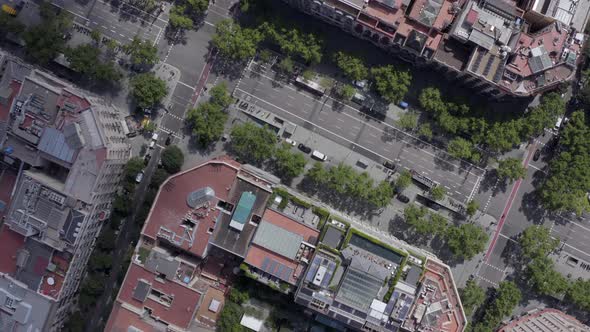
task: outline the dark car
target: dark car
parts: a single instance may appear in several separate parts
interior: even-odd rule
[[[165,144],[166,146],[170,145],[172,137],[172,136],[173,135],[169,134],[166,139]]]
[[[305,153],[309,153],[313,150],[311,148],[301,143],[298,146],[299,150],[300,150]]]
[[[541,150],[539,149],[537,149],[534,154],[533,159],[533,161],[538,161],[540,157],[541,154]]]
[[[430,201],[427,203],[428,207],[429,207],[434,210],[437,211],[439,210],[441,206],[437,203],[432,201]]]
[[[393,170],[395,170],[396,167],[395,164],[392,163],[388,161],[384,161],[386,162],[383,162],[383,166],[388,169]]]
[[[397,199],[403,203],[408,203],[410,201],[409,197],[406,196],[402,194],[398,194],[397,197]]]
[[[150,154],[146,154],[144,158],[144,163],[146,166],[149,162],[151,158],[151,155]]]

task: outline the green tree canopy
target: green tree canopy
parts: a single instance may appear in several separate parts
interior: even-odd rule
[[[341,99],[345,100],[349,100],[353,97],[356,92],[356,89],[352,86],[348,84],[344,84],[346,85],[342,85],[338,90],[338,94]]]
[[[27,54],[36,62],[43,65],[54,59],[64,49],[66,41],[63,37],[67,30],[71,28],[72,24],[72,18],[67,11],[64,10],[57,13],[54,7],[49,3],[43,2],[40,8],[40,13],[42,20],[40,24],[30,28],[24,33],[23,38],[25,42]]]
[[[148,41],[135,36],[132,41],[128,44],[124,46],[125,52],[130,55],[131,63],[137,66],[150,66],[156,64],[159,60],[157,53],[157,48]]]
[[[383,180],[378,183],[376,187],[371,190],[368,195],[368,201],[374,206],[379,207],[383,207],[387,206],[390,202],[394,195],[394,191],[392,185],[387,181]]]
[[[132,184],[135,180],[136,175],[142,170],[144,166],[144,162],[142,158],[140,157],[132,157],[126,164],[124,173],[126,178],[128,182],[132,182]]]
[[[412,112],[405,112],[401,114],[396,122],[396,125],[405,130],[412,131],[418,126],[418,116],[416,113]]]
[[[569,286],[568,281],[559,272],[555,271],[553,261],[547,257],[536,257],[527,267],[527,274],[529,277],[529,282],[532,284],[535,291],[542,295],[549,295],[558,296],[566,293]]]
[[[223,307],[217,324],[216,331],[221,332],[241,332],[245,331],[240,322],[244,313],[244,309],[239,305],[231,301],[227,301]]]
[[[277,45],[283,53],[290,57],[294,57],[299,58],[306,63],[312,65],[320,63],[322,58],[322,42],[315,35],[302,33],[302,32],[295,28],[283,26],[279,26],[276,24],[265,22],[260,25],[258,30],[265,41]]]
[[[484,303],[485,299],[485,293],[484,289],[478,286],[474,279],[469,279],[464,288],[460,290],[460,295],[462,304],[465,311],[466,316],[470,316],[474,311],[476,309]]]
[[[466,210],[467,215],[471,216],[475,215],[475,214],[479,208],[479,204],[478,202],[474,200],[470,200],[467,205]]]
[[[519,239],[519,243],[523,251],[524,256],[529,259],[533,259],[546,256],[555,250],[559,244],[559,240],[551,237],[549,228],[542,226],[530,226],[521,233]]]
[[[425,123],[419,126],[418,135],[422,138],[427,140],[431,140],[433,137],[433,132],[429,123]]]
[[[431,189],[430,193],[432,197],[435,201],[439,201],[445,198],[446,192],[445,188],[440,185],[436,185]]]
[[[174,29],[188,30],[193,28],[193,21],[190,17],[186,15],[187,9],[186,5],[180,5],[174,4],[170,10],[169,17],[169,22],[170,26]]]
[[[275,162],[278,173],[284,178],[291,179],[298,176],[303,173],[306,162],[305,158],[302,153],[295,152],[291,152],[291,146],[285,143],[275,151]]]
[[[488,237],[484,230],[478,226],[470,223],[468,224],[463,224],[457,227],[450,227],[447,231],[447,244],[455,256],[467,259],[471,259],[478,253],[484,250]]]
[[[88,76],[91,79],[106,82],[115,82],[121,79],[122,75],[114,66],[112,62],[102,62],[100,59],[100,50],[96,46],[89,44],[81,44],[74,48],[67,48],[63,51],[66,58],[70,63],[70,68],[75,71]]]
[[[151,187],[155,188],[159,188],[160,186],[169,176],[168,172],[166,170],[159,168],[157,168],[152,176],[150,184]]]
[[[447,147],[448,153],[452,156],[456,158],[462,159],[466,159],[468,160],[472,158],[473,148],[472,143],[461,137],[456,138],[451,140]]]
[[[375,87],[378,93],[387,101],[391,103],[399,103],[407,93],[411,82],[411,74],[407,71],[399,71],[390,65],[372,68],[371,73],[375,82]]]
[[[221,56],[227,59],[235,61],[241,61],[252,57],[256,54],[256,50],[259,42],[262,40],[262,36],[259,31],[252,29],[244,28],[230,19],[226,19],[216,24],[216,31],[212,39],[212,44],[218,51]]]
[[[281,71],[285,73],[292,74],[294,71],[294,63],[290,57],[285,57],[279,62],[278,67]]]
[[[349,79],[354,80],[363,80],[367,78],[369,73],[367,68],[361,59],[357,57],[341,52],[337,52],[334,56],[334,60],[339,68]]]
[[[573,282],[568,290],[567,294],[569,299],[577,306],[583,310],[590,311],[590,280],[585,280],[580,278]]]
[[[498,176],[501,178],[510,180],[512,182],[518,179],[524,178],[526,175],[526,170],[522,164],[522,160],[515,158],[509,158],[499,161],[498,170],[497,168]]]
[[[400,174],[395,183],[395,187],[397,191],[402,191],[408,187],[412,182],[412,177],[411,173],[407,170],[403,170]]]
[[[328,174],[326,169],[324,168],[323,163],[319,162],[315,162],[313,166],[307,171],[306,175],[311,181],[320,185],[327,183],[328,179]]]
[[[266,127],[260,127],[250,122],[245,123],[233,127],[231,131],[231,145],[234,152],[242,159],[257,164],[269,159],[273,155],[277,139],[275,133]]]
[[[151,73],[143,73],[137,75],[131,79],[131,92],[138,106],[143,109],[152,107],[159,103],[167,94],[167,87],[165,82]]]
[[[234,101],[227,89],[227,85],[224,81],[214,86],[209,92],[211,97],[210,102],[222,109],[226,108]]]
[[[494,123],[489,130],[487,135],[486,142],[491,150],[498,152],[503,152],[511,150],[514,146],[520,143],[521,141],[520,133],[522,129],[522,121],[518,120],[512,120],[514,121],[498,122]]]
[[[436,117],[444,112],[447,112],[448,108],[446,102],[442,98],[439,89],[433,87],[429,87],[422,90],[419,96],[419,102],[421,107],[428,112],[434,114]]]
[[[179,172],[184,162],[184,155],[182,151],[176,146],[172,145],[165,148],[161,155],[161,160],[163,168],[169,173],[172,174]]]
[[[12,33],[18,35],[25,31],[25,26],[15,17],[1,10],[0,15],[0,38],[6,38],[7,34]]]
[[[227,121],[228,115],[218,106],[212,103],[202,103],[195,109],[190,109],[187,114],[186,119],[187,123],[192,129],[192,133],[197,136],[197,140],[200,145],[204,147],[218,140],[223,134],[225,123]]]
[[[502,281],[499,285],[496,295],[492,303],[486,307],[484,316],[482,320],[474,324],[473,331],[494,331],[505,317],[510,315],[515,307],[520,302],[522,295],[517,286],[512,281]]]

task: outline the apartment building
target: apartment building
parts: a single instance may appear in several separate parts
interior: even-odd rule
[[[555,309],[545,309],[541,310],[534,310],[520,317],[509,322],[500,328],[498,332],[526,332],[530,331],[549,332],[590,332],[590,327],[581,323],[575,318]]]
[[[115,108],[42,71],[33,69],[13,58],[5,57],[2,66],[4,70],[0,86],[0,119],[3,124],[0,139],[3,160],[18,168],[17,180],[11,192],[11,202],[4,216],[4,222],[0,231],[0,244],[4,253],[0,261],[0,322],[2,331],[59,331],[68,314],[75,293],[84,274],[84,269],[103,221],[109,217],[112,201],[120,187],[125,164],[131,156],[131,149],[124,134],[123,119]]]
[[[406,61],[419,66],[429,66],[436,69],[449,80],[470,88],[490,98],[515,97],[529,97],[557,87],[574,79],[577,65],[580,61],[581,48],[586,37],[582,34],[586,21],[581,18],[587,16],[590,6],[576,6],[572,0],[516,2],[508,0],[484,0],[480,1],[458,0],[283,0],[294,7],[338,27],[355,36],[367,40]],[[546,7],[550,5],[555,9],[548,14]]]

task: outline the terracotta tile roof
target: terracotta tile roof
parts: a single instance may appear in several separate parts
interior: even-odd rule
[[[277,226],[281,227],[293,233],[303,236],[305,241],[311,244],[316,244],[319,234],[318,230],[309,226],[298,222],[280,213],[270,209],[267,209],[264,214],[262,219]]]
[[[193,212],[186,202],[187,196],[192,192],[209,186],[215,193],[215,199],[209,205],[214,208],[219,199],[227,201],[229,190],[232,186],[237,176],[239,164],[229,159],[213,160],[206,163],[173,176],[166,181],[160,188],[142,231],[143,235],[156,239],[162,226],[182,236],[184,229],[180,224],[187,214]],[[213,227],[220,212],[216,209],[209,208],[202,211],[202,216],[197,217],[198,223],[192,246],[187,241],[180,247],[199,257],[203,257],[207,246],[210,235],[209,229]]]
[[[214,327],[223,307],[225,301],[225,297],[224,292],[220,290],[210,286],[207,291],[203,300],[202,304],[198,310],[197,314],[197,318],[200,322],[209,326]],[[219,305],[216,312],[208,309],[213,301],[218,301]]]
[[[291,268],[294,272],[298,264],[297,263],[266,249],[256,245],[252,245],[249,249],[248,253],[246,257],[245,262],[250,265],[259,269],[261,269],[266,257],[271,260],[281,264],[288,268]],[[292,274],[289,279],[289,283],[295,284],[297,280]]]
[[[112,311],[108,320],[104,332],[129,332],[128,328],[132,326],[142,330],[144,332],[155,332],[159,331],[148,323],[144,321],[135,313],[123,307],[120,302],[115,302]]]
[[[143,308],[150,308],[152,312],[152,317],[157,317],[162,321],[185,329],[191,324],[202,295],[194,289],[185,286],[173,281],[156,279],[156,275],[146,270],[141,266],[131,263],[122,287],[118,297],[118,301],[126,303],[140,309]],[[143,303],[133,298],[133,293],[137,284],[140,279],[145,282],[151,284],[152,289],[173,297],[172,303],[168,306],[156,301],[148,296]],[[112,316],[116,313],[113,310]]]
[[[18,250],[24,247],[25,241],[25,237],[11,230],[7,227],[3,226],[0,232],[0,252],[2,253],[0,256],[0,272],[9,274],[14,276],[17,269],[16,264],[16,259]]]

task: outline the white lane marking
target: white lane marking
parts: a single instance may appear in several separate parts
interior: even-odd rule
[[[441,151],[447,155],[449,154],[445,151],[438,148],[427,142],[423,141],[416,137],[385,122],[382,122],[382,124],[395,130],[414,139],[432,147],[437,151]],[[432,153],[423,149],[417,148],[422,151],[455,167],[457,167],[471,174],[471,171],[459,165],[456,165],[444,159],[439,157]],[[315,98],[304,93],[299,92],[298,90],[288,85],[284,85],[284,87],[297,92],[301,95],[313,100],[316,101]],[[276,82],[274,78],[268,76],[258,71],[254,70],[250,68],[245,69],[252,72],[253,72],[274,82]],[[353,107],[347,104],[343,104],[344,106],[353,110],[356,112],[360,112],[360,110]],[[359,119],[348,114],[344,112],[342,114],[346,116],[350,117],[358,121],[360,121]],[[466,161],[465,162],[469,163],[472,167],[481,171],[486,171]],[[414,145],[416,144],[401,139],[403,142]],[[326,97],[334,102],[337,101],[333,98],[328,96]],[[378,130],[384,131],[369,124],[368,125]]]
[[[184,86],[190,89],[194,90],[195,87],[185,83],[179,80],[178,82],[177,80],[177,84],[183,85]]]

